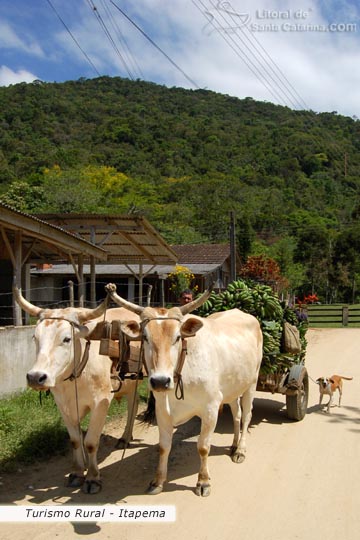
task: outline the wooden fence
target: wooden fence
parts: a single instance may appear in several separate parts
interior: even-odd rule
[[[360,327],[360,304],[348,305],[339,304],[325,305],[308,305],[306,309],[310,327]]]

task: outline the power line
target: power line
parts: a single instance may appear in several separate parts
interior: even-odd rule
[[[117,10],[121,12],[124,17],[148,40],[175,68],[186,78],[191,85],[198,89],[200,89],[196,82],[189,77],[182,68],[171,59],[168,54],[155,43],[153,39],[148,36],[137,24],[112,0],[109,0]]]
[[[218,0],[216,5],[212,0],[208,0],[213,9],[210,13],[208,6],[201,0],[192,0],[192,2],[207,20],[220,35],[236,54],[247,66],[256,77],[271,94],[275,99],[275,101],[286,105],[285,97],[295,109],[300,109],[299,112],[309,115],[312,113],[312,117],[309,118],[311,125],[315,125],[313,112],[300,95],[265,49],[241,19],[234,19],[239,16],[228,2],[224,8],[222,2]],[[344,152],[332,138],[330,153],[342,161],[344,160]],[[318,144],[320,148],[324,148],[324,143],[319,141],[313,133],[312,138]],[[239,29],[249,44],[249,46],[239,35]],[[224,14],[230,17],[232,24],[229,23]],[[241,44],[247,49],[243,51],[240,44]],[[223,22],[219,21],[219,16],[221,16]],[[246,52],[247,51],[251,54],[251,59]],[[329,147],[326,148],[328,154]],[[217,17],[214,13],[218,13]],[[262,70],[260,72],[259,65]]]
[[[115,33],[117,35],[125,56],[127,57],[128,61],[132,66],[133,71],[138,72],[141,78],[143,78],[143,74],[139,65],[131,51],[123,33],[118,25],[116,20],[113,16],[111,11],[107,5],[106,6],[105,0],[100,0],[103,8],[107,15]]]
[[[104,32],[116,54],[119,58],[128,74],[131,80],[135,80],[122,54],[116,44],[102,17],[97,8],[92,0],[87,0],[89,6]]]
[[[94,64],[91,60],[87,54],[82,48],[79,43],[66,24],[52,3],[51,0],[47,0],[48,3],[55,13],[58,18],[65,28],[68,33],[84,56],[88,62],[97,74],[100,78],[102,76],[101,75]]]
[[[280,102],[286,104],[281,96],[279,96],[269,84],[267,80],[262,77],[257,67],[243,52],[238,46],[233,38],[229,36],[226,32],[221,32],[220,35],[222,38],[230,47],[235,53],[246,65],[249,69],[272,96],[276,102]],[[199,11],[204,15],[202,9],[196,4],[195,0],[192,0],[192,2]],[[212,19],[210,19],[210,23],[216,30],[217,28]],[[202,4],[203,7],[206,8],[203,3]]]
[[[297,91],[287,78],[279,67],[276,63],[271,57],[263,46],[253,33],[249,31],[248,27],[239,25],[239,29],[240,31],[255,49],[266,64],[271,70],[275,77],[277,77],[279,81],[286,89],[291,95],[293,99],[297,102],[301,109],[311,109],[305,102]],[[230,12],[231,19],[235,22],[233,16]],[[248,35],[244,34],[246,29]],[[277,71],[272,68],[273,65]],[[276,71],[280,76],[280,78],[276,73]],[[255,46],[253,42],[256,42]]]
[[[262,52],[252,43],[250,38],[242,31],[245,41],[237,30],[243,30],[238,21],[234,19],[234,15],[230,12],[231,5],[227,2],[225,10],[219,3],[216,5],[210,0],[209,4],[214,8],[211,14],[203,0],[192,0],[193,3],[216,30],[220,30],[220,35],[243,61],[274,97],[274,93],[277,100],[284,104],[290,103],[293,108],[303,108],[298,101],[291,90],[278,76]],[[228,20],[225,16],[229,16],[234,25],[229,24]],[[229,27],[233,31],[229,34]],[[201,4],[203,11],[198,4]],[[227,27],[222,26],[226,23]],[[250,48],[254,48],[255,52]],[[216,22],[218,26],[213,23]],[[236,15],[235,11],[232,12]]]

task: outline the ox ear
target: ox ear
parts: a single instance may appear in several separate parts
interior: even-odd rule
[[[203,324],[203,322],[199,319],[194,317],[190,317],[185,321],[182,324],[180,328],[181,336],[182,338],[192,337],[202,328]]]
[[[98,322],[96,320],[86,321],[86,325],[80,325],[79,328],[80,329],[82,334],[81,337],[86,337],[92,333],[95,329],[97,326]]]
[[[86,326],[82,325],[84,324],[78,324],[80,325],[76,325],[76,329],[78,333],[79,331],[79,337],[86,338],[87,338],[90,333],[90,329]]]
[[[121,329],[124,334],[131,340],[137,340],[141,339],[141,335],[142,333],[141,328],[138,322],[136,321],[121,321],[120,324]]]

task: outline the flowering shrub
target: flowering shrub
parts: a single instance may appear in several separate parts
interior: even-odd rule
[[[280,267],[275,260],[264,255],[256,255],[248,257],[245,265],[240,269],[240,277],[244,279],[250,279],[252,280],[270,284],[278,292],[287,288],[289,284],[287,279],[281,275]]]
[[[317,295],[315,294],[310,294],[306,296],[304,296],[302,300],[298,299],[297,302],[299,306],[304,305],[313,304],[319,302],[319,299]]]
[[[191,287],[192,282],[195,280],[195,276],[186,266],[176,265],[175,270],[167,276],[169,280],[170,280],[171,284],[169,288],[171,292],[172,292],[178,297],[184,289],[191,288],[196,292],[197,286]]]

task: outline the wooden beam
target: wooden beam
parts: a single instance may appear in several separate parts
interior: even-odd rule
[[[15,269],[16,263],[15,256],[10,242],[7,236],[5,229],[2,226],[1,228],[1,232],[4,242],[9,254],[13,266]]]
[[[52,225],[44,222],[32,216],[28,216],[15,211],[2,205],[1,210],[0,225],[4,226],[8,229],[15,230],[22,229],[25,235],[36,238],[44,242],[50,243],[52,246],[56,245],[65,253],[71,252],[76,253],[82,252],[87,255],[92,255],[101,260],[106,260],[107,256],[105,250],[95,246],[68,232]]]

